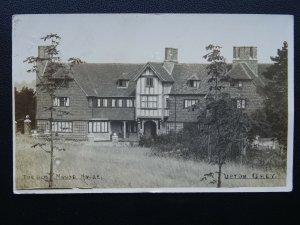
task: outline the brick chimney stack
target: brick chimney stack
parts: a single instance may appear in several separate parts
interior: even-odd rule
[[[49,46],[38,46],[38,56],[41,60],[40,59],[37,63],[37,71],[38,69],[37,75],[42,76],[46,65],[48,60],[49,60],[49,54],[47,52],[47,47]]]
[[[178,49],[176,48],[165,48],[165,58],[163,66],[168,72],[170,74],[172,73],[174,66],[174,64],[178,63]]]

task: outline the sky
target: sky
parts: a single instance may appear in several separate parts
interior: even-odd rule
[[[283,40],[289,43],[289,51],[293,50],[293,17],[288,15],[254,15],[222,14],[50,14],[42,15],[15,15],[12,22],[13,74],[14,82],[30,82],[35,79],[35,75],[26,72],[30,67],[22,61],[29,56],[37,56],[37,46],[46,44],[40,38],[50,33],[56,33],[62,38],[59,47],[61,59],[64,63],[71,57],[79,58],[88,63],[145,63],[149,61],[160,62],[164,61],[164,52],[166,47],[178,48],[178,63],[206,63],[202,56],[206,54],[205,46],[212,44],[222,46],[222,53],[228,63],[232,63],[233,46],[258,46],[258,63],[271,63],[270,56],[276,56],[278,48],[282,47]]]

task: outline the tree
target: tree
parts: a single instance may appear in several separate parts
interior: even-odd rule
[[[43,146],[46,144],[40,143],[34,145],[33,147],[40,147],[46,152],[50,154],[50,162],[49,183],[49,187],[53,187],[53,167],[54,153],[54,149],[60,151],[65,150],[54,145],[53,130],[53,112],[57,110],[53,105],[52,101],[55,97],[55,94],[57,90],[65,86],[70,78],[69,75],[72,71],[72,66],[83,62],[79,59],[74,57],[69,59],[70,65],[69,67],[65,67],[63,63],[60,62],[59,52],[58,48],[61,38],[60,36],[56,34],[50,33],[40,39],[47,43],[45,50],[45,57],[42,58],[33,56],[28,57],[23,61],[28,64],[32,67],[26,72],[32,73],[36,73],[37,80],[36,85],[39,91],[47,93],[50,97],[51,101],[51,105],[50,105],[44,109],[50,111],[49,125],[50,123],[50,135],[49,139],[50,145],[50,151],[45,150]],[[61,69],[68,70],[58,79],[54,79],[53,75]],[[59,110],[59,115],[65,115],[70,113],[67,111]],[[47,68],[40,68],[40,64],[45,64]],[[41,76],[41,69],[44,71]]]
[[[210,63],[207,67],[209,77],[211,78],[207,81],[213,84],[209,87],[210,92],[206,97],[206,104],[199,116],[199,122],[204,125],[203,131],[207,133],[210,141],[209,148],[211,148],[209,155],[209,162],[218,165],[218,172],[217,187],[221,187],[221,183],[222,167],[225,163],[230,149],[236,143],[242,143],[243,139],[243,136],[248,129],[249,124],[247,116],[241,109],[237,108],[236,99],[232,99],[229,94],[221,92],[225,89],[224,82],[230,79],[226,77],[227,65],[223,56],[221,55],[220,46],[208,45],[205,50],[210,50],[210,52],[203,56]]]
[[[221,90],[225,88],[222,84],[222,81],[226,80],[227,65],[225,59],[221,54],[221,47],[217,45],[208,45],[205,50],[209,51],[211,51],[202,57],[207,60],[210,63],[206,68],[210,77],[211,78],[207,81],[210,83],[214,83],[210,86],[209,90],[214,92],[214,98],[217,99],[219,94],[221,93]]]
[[[244,136],[249,129],[250,123],[247,115],[241,109],[237,108],[236,103],[236,99],[232,99],[229,94],[223,93],[219,95],[218,99],[212,98],[207,99],[206,107],[201,116],[200,122],[205,125],[204,131],[209,134],[212,147],[211,154],[211,158],[210,163],[218,165],[218,172],[217,187],[221,187],[221,183],[222,167],[225,163],[228,157],[230,151],[234,144],[238,145],[243,144],[244,140]]]
[[[287,138],[288,104],[288,46],[287,42],[283,42],[282,48],[277,50],[277,56],[269,58],[275,63],[266,70],[263,75],[271,81],[266,85],[265,89],[268,99],[265,104],[265,108],[266,120],[271,126],[271,130],[270,134],[278,140],[280,144],[286,146],[287,144]]]

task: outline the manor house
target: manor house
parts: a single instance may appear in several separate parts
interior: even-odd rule
[[[144,64],[110,63],[85,63],[73,65],[65,64],[50,75],[53,81],[67,80],[66,85],[56,91],[54,97],[50,98],[49,94],[37,88],[37,110],[36,117],[38,131],[43,132],[49,130],[49,122],[50,112],[46,108],[54,105],[52,128],[56,135],[68,138],[85,139],[91,138],[96,141],[110,141],[113,133],[117,134],[120,140],[137,140],[140,135],[151,137],[162,134],[183,129],[188,123],[196,123],[200,109],[190,110],[191,106],[205,101],[205,97],[209,91],[210,83],[208,83],[209,76],[206,68],[208,64],[194,64],[178,62],[178,50],[174,48],[165,48],[165,58],[163,62],[148,62]],[[247,112],[251,112],[262,106],[265,96],[258,91],[266,84],[262,74],[269,65],[265,64],[259,64],[257,60],[257,47],[233,47],[233,60],[226,74],[231,79],[224,83],[226,92],[236,99],[236,106]],[[50,73],[49,69],[52,62],[47,61],[46,46],[39,46],[38,57],[46,59],[37,65],[39,77],[44,77],[46,73]]]

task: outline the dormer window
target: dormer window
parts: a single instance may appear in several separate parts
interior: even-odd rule
[[[117,85],[118,83],[118,87],[124,88],[128,87],[128,85],[129,81],[124,79],[119,79]]]
[[[231,87],[235,87],[242,88],[243,87],[243,83],[240,79],[240,81],[232,80],[230,81],[230,85]]]
[[[188,80],[187,86],[188,85],[190,87],[194,88],[198,88],[200,85],[200,80]]]

